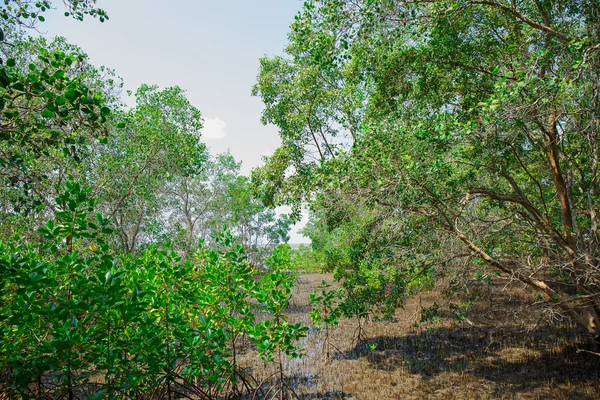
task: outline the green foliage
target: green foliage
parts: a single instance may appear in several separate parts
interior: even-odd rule
[[[113,108],[113,99],[98,82],[98,71],[87,64],[87,57],[79,48],[67,45],[61,38],[49,43],[40,38],[27,38],[22,32],[23,28],[35,28],[37,23],[45,20],[44,14],[52,7],[52,1],[22,1],[6,0],[0,7],[0,112],[2,116],[0,127],[0,170],[5,186],[11,188],[2,196],[15,213],[30,212],[44,205],[39,186],[46,184],[52,174],[40,167],[44,161],[63,156],[66,163],[82,161],[89,145],[96,140],[103,140],[107,134],[105,123]],[[95,0],[75,1],[65,0],[66,14],[80,20],[87,14],[103,21],[109,18],[104,11],[95,7]],[[106,79],[114,85],[109,75]]]
[[[261,276],[261,280],[259,284],[260,289],[256,292],[255,296],[260,306],[261,311],[273,317],[255,325],[248,330],[249,337],[255,341],[260,357],[265,361],[273,361],[273,355],[278,354],[280,365],[282,355],[296,358],[302,356],[296,342],[301,338],[305,336],[308,328],[303,327],[301,323],[291,324],[286,320],[285,310],[289,305],[291,297],[291,291],[294,285],[295,276],[282,272],[270,272]]]
[[[68,44],[62,39],[56,39],[50,43],[40,38],[27,38],[14,33],[10,45],[0,46],[0,53],[7,58],[6,63],[0,66],[0,111],[3,117],[0,126],[0,149],[3,155],[0,164],[5,187],[9,188],[7,200],[11,202],[15,212],[30,211],[44,203],[40,191],[44,185],[52,186],[53,170],[46,163],[56,164],[56,159],[62,159],[64,167],[74,163],[80,163],[88,154],[89,146],[99,141],[105,142],[108,132],[107,122],[114,108],[115,98],[111,92],[118,86],[110,71],[96,69],[89,65],[87,56],[78,48]]]
[[[21,26],[33,29],[38,21],[43,22],[45,21],[44,13],[51,9],[53,2],[46,0],[7,0],[0,7],[0,16],[3,20],[3,23],[9,26]],[[108,16],[104,10],[95,7],[96,0],[62,0],[66,8],[65,16],[72,16],[74,19],[81,20],[87,15],[92,17],[96,17],[102,22],[108,20]]]
[[[240,165],[230,154],[224,153],[208,159],[197,174],[180,176],[168,181],[160,192],[163,210],[169,209],[169,218],[159,221],[163,230],[163,236],[158,236],[159,240],[163,238],[172,241],[174,246],[189,255],[200,239],[213,244],[213,237],[226,226],[236,236],[244,247],[251,263],[256,266],[263,265],[266,252],[277,244],[288,240],[288,234],[291,221],[286,215],[277,216],[273,209],[266,207],[254,194],[248,178],[239,174]]]
[[[279,249],[269,257],[282,269],[259,277],[247,258],[247,249],[286,240],[290,219],[278,217],[253,196],[249,179],[239,175],[239,164],[228,154],[209,161],[206,146],[201,142],[202,114],[187,99],[183,90],[177,87],[160,90],[155,86],[143,85],[136,91],[136,107],[124,110],[118,96],[122,85],[111,69],[92,67],[85,52],[61,38],[51,41],[27,36],[23,30],[44,21],[51,1],[5,1],[0,7],[0,172],[4,185],[0,191],[0,391],[10,397],[37,398],[130,398],[171,396],[183,392],[203,398],[240,396],[255,389],[236,361],[240,339],[248,338],[266,361],[301,356],[296,343],[307,331],[299,324],[290,324],[284,312],[289,303],[294,277],[283,273],[286,261]],[[87,15],[106,21],[106,12],[95,7],[95,0],[65,1],[66,14],[80,20]],[[240,238],[220,232],[226,222]],[[209,245],[196,246],[204,238]]]
[[[291,269],[298,271],[311,272],[323,272],[325,269],[322,255],[312,249],[312,245],[306,245],[302,244],[296,249],[291,249]]]
[[[449,309],[450,311],[458,321],[463,321],[467,320],[467,316],[466,315],[468,311],[472,304],[471,300],[466,302],[461,303],[463,304],[453,304],[453,303],[449,305]]]
[[[299,357],[296,341],[307,332],[301,325],[288,323],[283,311],[288,306],[294,277],[277,271],[257,278],[246,260],[242,246],[236,244],[230,232],[216,238],[217,248],[199,248],[194,261],[184,260],[173,250],[153,246],[136,255],[116,255],[102,237],[111,233],[108,221],[99,215],[90,219],[96,200],[90,196],[91,189],[71,180],[56,201],[57,216],[39,230],[44,247],[38,251],[20,241],[18,237],[7,243],[0,243],[1,298],[0,303],[0,369],[5,373],[1,383],[4,393],[29,397],[44,397],[57,393],[82,394],[90,378],[102,371],[102,383],[95,386],[96,395],[109,398],[145,396],[158,391],[170,391],[188,382],[200,396],[209,397],[243,377],[235,362],[236,340],[243,335],[249,337],[267,362],[276,354]],[[259,311],[268,317],[258,321],[255,314]]]
[[[339,324],[339,319],[341,315],[341,310],[339,307],[340,290],[330,290],[331,286],[324,281],[322,281],[321,285],[317,288],[321,291],[318,295],[316,291],[309,294],[309,303],[313,308],[310,313],[311,322],[318,327],[325,325],[326,326],[334,326]]]
[[[182,88],[174,87],[161,90],[154,86],[142,85],[136,93],[136,107],[116,114],[112,124],[124,123],[124,128],[113,128],[112,133],[105,145],[97,149],[97,157],[87,159],[84,166],[88,171],[89,183],[95,186],[103,211],[114,220],[119,243],[124,252],[132,252],[157,240],[162,234],[160,217],[169,206],[164,196],[165,189],[183,179],[198,175],[208,159],[206,147],[199,139],[202,126],[200,111],[189,103]]]
[[[436,324],[440,322],[440,305],[436,303],[432,305],[421,309],[420,318],[420,323],[427,323]]]
[[[378,290],[392,284],[400,295],[428,288],[441,278],[471,284],[482,265],[515,278],[541,292],[548,306],[574,320],[595,336],[600,330],[597,302],[580,299],[580,291],[596,299],[600,288],[596,265],[598,260],[597,209],[599,189],[597,175],[597,102],[600,38],[597,28],[600,12],[595,1],[411,1],[368,0],[355,2],[315,0],[306,2],[292,25],[285,56],[263,60],[254,93],[265,103],[263,122],[277,125],[283,143],[252,178],[267,202],[297,205],[308,200],[315,220],[313,248],[322,254],[355,303],[351,308],[363,313],[363,298],[377,308],[389,298]],[[383,305],[384,314],[394,302]]]
[[[265,261],[268,268],[274,271],[279,271],[284,272],[292,268],[292,250],[289,244],[283,243],[276,246],[273,250],[271,256],[266,258]]]

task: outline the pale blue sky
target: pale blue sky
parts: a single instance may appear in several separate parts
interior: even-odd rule
[[[155,84],[161,87],[179,86],[186,90],[188,99],[201,111],[206,121],[204,140],[214,153],[230,150],[236,159],[243,162],[243,173],[248,174],[251,169],[261,163],[261,157],[272,153],[279,144],[276,127],[260,124],[260,115],[263,107],[260,99],[251,97],[250,92],[256,78],[260,57],[281,54],[286,44],[289,26],[302,5],[302,0],[99,0],[97,5],[107,11],[110,19],[103,23],[90,18],[80,22],[62,16],[63,10],[59,9],[48,14],[45,22],[37,28],[50,37],[58,35],[66,37],[69,42],[80,46],[89,56],[92,63],[97,66],[104,65],[115,70],[124,80],[126,89],[133,91],[143,83]],[[297,226],[293,231],[291,242],[307,242],[296,233]]]

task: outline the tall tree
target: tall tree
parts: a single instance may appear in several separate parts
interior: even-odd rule
[[[596,336],[600,333],[599,305],[600,283],[597,225],[598,177],[598,90],[600,58],[600,8],[595,1],[388,1],[308,1],[294,23],[284,65],[271,60],[263,62],[256,91],[265,101],[265,121],[279,125],[284,144],[254,176],[267,198],[282,202],[303,198],[314,199],[313,207],[324,210],[330,229],[354,221],[369,219],[362,229],[369,235],[385,240],[373,240],[371,251],[355,253],[354,263],[364,260],[373,265],[372,253],[392,250],[398,270],[406,277],[395,284],[406,286],[437,262],[476,268],[477,263],[452,262],[461,258],[483,262],[494,270],[525,283],[540,294],[550,310],[564,314]],[[283,79],[300,84],[306,74],[318,77],[307,90],[325,95],[332,89],[331,76],[337,77],[335,87],[351,92],[342,102],[353,112],[336,121],[332,109],[325,122],[346,128],[352,138],[345,150],[329,157],[323,152],[321,165],[312,166],[306,145],[311,132],[310,107],[298,107],[296,120],[306,119],[302,129],[292,129],[306,139],[297,149],[287,141],[288,102],[301,101],[305,106],[311,103],[279,84]],[[407,274],[406,265],[423,266]],[[354,212],[347,204],[361,205]]]
[[[240,174],[240,164],[230,154],[224,153],[216,156],[207,162],[201,172],[197,175],[183,176],[169,184],[164,193],[165,198],[169,205],[166,215],[171,237],[178,238],[186,254],[194,248],[200,239],[212,244],[215,238],[222,232],[224,226],[239,238],[240,242],[247,250],[253,262],[259,262],[258,247],[269,248],[279,243],[289,240],[288,234],[291,221],[286,215],[277,216],[273,210],[265,206],[254,194],[249,178]]]
[[[97,149],[97,156],[89,159],[90,178],[107,215],[115,222],[123,251],[132,253],[142,242],[151,242],[161,234],[160,217],[166,206],[162,193],[169,182],[198,174],[207,157],[206,146],[200,142],[200,132],[202,123],[200,111],[189,102],[180,88],[176,87],[166,89],[161,91],[155,86],[142,85],[136,93],[137,106],[120,115],[126,127],[115,131],[105,145]]]

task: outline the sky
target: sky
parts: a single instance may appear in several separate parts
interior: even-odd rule
[[[250,95],[258,72],[259,58],[281,54],[286,44],[289,27],[302,6],[303,0],[98,0],[98,6],[108,12],[109,20],[103,23],[90,17],[81,22],[63,16],[64,9],[58,8],[46,14],[46,22],[38,25],[38,30],[47,37],[64,36],[68,42],[80,46],[96,67],[103,65],[114,70],[125,81],[125,89],[134,92],[143,83],[157,85],[162,88],[179,86],[186,91],[187,99],[201,111],[205,121],[203,139],[214,155],[228,150],[238,161],[242,161],[242,174],[249,174],[251,169],[261,164],[263,156],[272,154],[280,143],[276,126],[262,126],[260,118],[263,107],[260,99]],[[309,241],[297,232],[306,222],[306,215],[304,221],[292,228],[290,243],[305,243]],[[134,104],[133,99],[123,98],[127,104]]]

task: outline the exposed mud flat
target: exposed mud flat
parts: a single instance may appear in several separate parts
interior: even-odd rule
[[[324,280],[332,282],[330,275],[314,274],[299,275],[294,293],[294,302],[287,313],[294,322],[302,322],[311,328],[301,344],[306,354],[301,359],[284,361],[284,366],[287,382],[302,399],[528,399],[600,399],[600,357],[581,350],[596,351],[589,339],[566,322],[557,323],[539,322],[539,313],[517,312],[532,301],[529,293],[518,288],[499,284],[491,290],[483,301],[478,302],[469,312],[470,323],[461,323],[451,316],[444,316],[434,324],[414,326],[420,316],[419,309],[443,300],[440,295],[433,293],[410,299],[402,310],[398,311],[393,322],[372,321],[365,326],[366,340],[359,344],[355,339],[357,321],[345,320],[331,332],[331,343],[341,351],[332,348],[332,357],[326,361],[323,350],[324,332],[310,324],[308,296]],[[242,362],[258,380],[268,381],[274,370],[273,365],[263,366],[252,349],[247,349],[242,358]],[[502,318],[511,313],[517,318]]]

